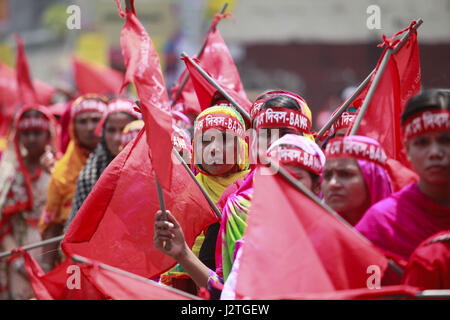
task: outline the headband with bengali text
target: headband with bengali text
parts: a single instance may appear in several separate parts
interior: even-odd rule
[[[196,136],[210,129],[217,129],[217,130],[229,132],[236,136],[240,138],[245,139],[245,134],[244,127],[238,119],[227,114],[221,113],[217,113],[213,114],[207,114],[199,118],[195,123],[194,136]]]
[[[320,157],[316,155],[311,154],[303,150],[297,148],[287,147],[278,146],[271,150],[268,155],[278,160],[281,164],[285,165],[289,165],[298,166],[303,168],[317,175],[320,175],[323,169]]]
[[[333,132],[335,132],[343,128],[349,128],[352,124],[357,114],[355,113],[347,112],[343,112],[342,114],[337,121],[333,123],[332,127]]]
[[[340,158],[349,158],[370,161],[380,165],[384,167],[386,163],[387,157],[384,150],[380,146],[373,143],[358,140],[358,141],[351,139],[351,136],[347,137],[341,138],[334,138],[330,140],[327,144],[326,148],[325,153],[327,159]]]
[[[50,123],[48,119],[44,117],[24,117],[20,119],[17,125],[17,128],[19,131],[36,130],[48,131],[50,127]]]
[[[98,112],[103,114],[106,110],[108,105],[104,102],[95,99],[85,98],[87,99],[83,100],[78,104],[72,108],[71,112],[71,116],[74,117],[79,114],[81,113],[88,112]]]
[[[277,128],[288,128],[293,129],[299,132],[306,133],[310,132],[311,127],[311,123],[309,119],[299,111],[281,107],[276,107],[276,105],[274,109],[270,108],[264,110],[259,113],[256,117],[256,129]]]
[[[413,115],[407,119],[402,127],[403,136],[406,141],[418,136],[426,134],[450,130],[449,110],[435,109],[437,110],[427,110]]]

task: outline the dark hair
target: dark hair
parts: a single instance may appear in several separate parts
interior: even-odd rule
[[[408,118],[413,115],[426,110],[441,109],[449,110],[450,106],[450,89],[429,89],[411,98],[408,102],[405,108],[401,117],[401,124],[403,125]]]
[[[301,112],[301,108],[297,101],[293,98],[283,95],[277,95],[265,101],[261,107],[261,111],[272,107],[276,107],[277,106],[286,108],[299,111]]]
[[[271,93],[276,90],[274,89],[269,89],[265,91],[256,97],[254,101],[255,102],[259,100],[266,99],[271,97],[275,95],[275,93]]]
[[[30,109],[26,111],[21,115],[21,118],[28,117],[42,117],[47,118],[47,116],[43,113],[40,111],[36,109]]]

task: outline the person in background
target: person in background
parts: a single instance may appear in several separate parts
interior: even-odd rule
[[[383,200],[370,207],[355,228],[381,249],[394,256],[404,260],[408,260],[413,251],[427,238],[441,231],[450,229],[450,123],[449,119],[450,97],[450,89],[431,89],[422,92],[409,100],[401,117],[402,131],[406,147],[407,155],[419,177],[419,181],[410,184]]]
[[[45,207],[40,218],[38,227],[44,240],[61,235],[65,224],[69,216],[72,206],[72,202],[76,187],[76,183],[79,174],[86,162],[90,154],[96,147],[100,139],[95,134],[96,127],[102,118],[107,106],[106,99],[98,95],[88,94],[78,98],[71,104],[71,120],[69,128],[70,136],[70,141],[64,156],[58,161],[53,170],[47,192],[47,197]],[[46,255],[47,263],[52,269],[58,258],[57,252]],[[54,252],[58,247],[59,243],[53,243],[44,247],[45,252]]]
[[[322,177],[323,178],[321,186],[324,200],[329,206],[343,217],[346,221],[352,225],[356,225],[366,211],[370,206],[387,197],[392,193],[392,185],[391,180],[385,166],[387,157],[381,145],[375,140],[368,137],[352,135],[342,138],[333,138],[327,144],[325,154],[327,159]]]
[[[89,156],[86,163],[81,171],[77,180],[76,189],[69,218],[66,224],[66,230],[87,197],[93,188],[102,173],[113,159],[119,154],[122,141],[122,133],[126,125],[133,121],[137,121],[140,116],[134,109],[136,105],[131,100],[123,98],[118,98],[110,101],[102,119],[96,129],[96,135],[100,135],[100,141],[96,148]]]
[[[0,163],[0,251],[7,251],[41,241],[41,235],[36,227],[45,204],[47,195],[46,191],[50,180],[50,175],[43,167],[40,161],[47,148],[56,155],[58,144],[58,130],[56,119],[42,106],[26,106],[20,111],[15,120],[9,148]],[[19,255],[14,255],[7,259],[0,260],[0,298],[5,299],[31,299],[34,295],[25,270],[23,258]],[[32,257],[41,264],[45,271],[51,269],[43,263],[44,249],[40,247],[29,251]]]

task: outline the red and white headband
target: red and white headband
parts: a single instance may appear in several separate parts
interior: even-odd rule
[[[48,131],[50,127],[50,123],[48,119],[44,117],[25,117],[19,120],[18,125],[17,123],[17,128],[19,131],[36,130]]]
[[[297,148],[287,147],[283,147],[279,146],[269,151],[269,156],[274,158],[278,160],[281,164],[286,165],[292,165],[301,167],[318,175],[320,175],[323,169],[323,165],[319,156],[311,154],[301,149]]]
[[[207,114],[201,117],[195,122],[194,135],[195,136],[204,132],[209,129],[217,129],[217,130],[230,132],[239,137],[240,138],[245,139],[245,132],[243,126],[238,119],[227,114],[218,113],[216,114]]]
[[[435,109],[437,110],[427,110],[416,114],[407,119],[402,127],[403,135],[405,142],[415,137],[426,134],[450,130],[449,110]]]
[[[357,115],[356,113],[344,112],[342,114],[336,122],[334,122],[332,126],[334,134],[337,130],[344,128],[349,128],[352,124]]]
[[[136,105],[132,101],[123,99],[119,99],[112,101],[108,104],[104,118],[106,118],[110,115],[114,113],[122,112],[127,113],[137,118],[138,120],[140,117],[140,113],[138,113],[135,109]]]
[[[74,117],[79,114],[85,112],[98,112],[103,114],[106,111],[107,105],[106,103],[95,99],[85,98],[87,99],[83,100],[78,104],[72,108],[71,112],[71,116]]]
[[[342,138],[334,138],[328,142],[326,147],[325,154],[327,159],[340,158],[350,158],[369,161],[373,162],[380,165],[384,167],[386,163],[387,157],[384,150],[378,145],[365,141],[357,141],[347,137]]]
[[[264,110],[259,113],[256,118],[256,129],[275,128],[288,128],[293,129],[300,132],[309,132],[311,127],[311,123],[309,119],[299,111],[286,108],[282,107],[275,107],[274,109],[270,108]]]

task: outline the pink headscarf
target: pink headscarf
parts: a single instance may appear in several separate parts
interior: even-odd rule
[[[380,159],[376,159],[379,161],[372,161],[366,156],[359,156],[344,153],[343,155],[337,157],[345,157],[352,158],[356,160],[364,178],[370,197],[370,206],[383,199],[389,196],[393,191],[391,179],[387,171],[384,166],[380,164]],[[350,142],[360,142],[365,144],[374,145],[382,150],[382,146],[374,139],[364,136],[352,135],[341,138],[343,141]],[[327,146],[333,143],[336,139],[331,139]],[[329,158],[329,152],[327,152],[327,158]]]

